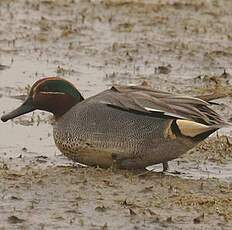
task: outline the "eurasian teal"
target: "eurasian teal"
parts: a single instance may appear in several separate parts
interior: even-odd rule
[[[34,83],[26,100],[20,107],[8,114],[2,116],[1,120],[5,122],[8,120],[37,109],[47,111],[54,114],[55,120],[53,127],[54,139],[57,146],[62,153],[69,158],[80,163],[93,166],[108,167],[115,165],[120,168],[125,168],[129,169],[142,168],[154,164],[163,163],[165,169],[167,169],[167,162],[178,157],[182,154],[186,152],[214,132],[227,124],[215,111],[210,108],[210,103],[198,98],[168,93],[141,86],[125,86],[115,85],[111,88],[89,98],[84,99],[78,90],[69,82],[61,78],[54,77],[50,77],[39,80]]]

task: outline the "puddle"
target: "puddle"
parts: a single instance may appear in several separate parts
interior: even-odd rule
[[[219,164],[211,162],[206,162],[205,164],[192,162],[188,160],[187,161],[183,160],[184,161],[178,160],[174,160],[170,162],[169,163],[169,168],[170,168],[168,172],[165,172],[165,175],[167,175],[188,179],[192,179],[196,180],[203,179],[218,179],[224,181],[231,182],[232,180],[232,176],[231,172],[232,162],[231,160],[228,162],[224,164]],[[151,170],[155,172],[162,172],[162,165],[155,165],[153,166],[149,166],[147,170]]]

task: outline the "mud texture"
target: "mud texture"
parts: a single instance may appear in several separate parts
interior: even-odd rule
[[[224,94],[226,98],[219,99],[214,107],[226,120],[232,121],[232,13],[232,1],[222,0],[207,1],[199,0],[149,0],[95,0],[56,0],[0,0],[0,114],[10,111],[21,103],[34,81],[46,76],[61,76],[75,84],[85,97],[96,94],[115,83],[124,84],[146,84],[155,88],[183,94],[198,95],[213,93]],[[126,171],[85,167],[73,163],[59,153],[53,142],[51,122],[51,116],[45,112],[37,111],[5,123],[0,122],[0,229],[232,229],[232,128],[223,129],[186,154],[170,163],[170,172],[161,173],[162,166],[158,165],[150,167],[150,171]]]

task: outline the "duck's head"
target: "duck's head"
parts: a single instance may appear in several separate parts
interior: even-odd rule
[[[21,104],[18,108],[11,112],[2,116],[1,119],[4,123],[8,120],[33,111],[37,109],[47,111],[53,113],[56,118],[61,116],[77,103],[82,101],[83,99],[82,95],[79,92],[71,83],[61,78],[55,77],[50,77],[41,79],[34,83],[34,84],[30,90],[29,94],[27,98],[22,105]]]

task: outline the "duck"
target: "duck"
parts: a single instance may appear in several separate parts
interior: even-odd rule
[[[211,100],[216,97],[195,97],[175,94],[158,90],[145,86],[136,86],[114,85],[109,89],[104,90],[98,94],[85,99],[73,84],[65,79],[58,77],[47,77],[39,80],[34,83],[26,99],[18,108],[7,114],[4,114],[0,119],[4,122],[35,110],[42,110],[52,113],[54,118],[53,127],[53,135],[55,143],[58,148],[65,156],[74,161],[89,166],[98,166],[104,168],[108,168],[114,166],[121,169],[144,169],[149,166],[156,164],[163,164],[163,171],[168,170],[168,162],[182,155],[219,129],[229,124],[218,114],[211,107]]]

